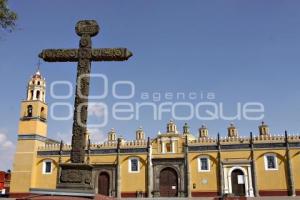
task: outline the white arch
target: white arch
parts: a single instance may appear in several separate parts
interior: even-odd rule
[[[247,172],[243,167],[239,166],[235,166],[231,168],[228,172],[228,176],[231,176],[232,171],[236,170],[237,169],[241,170],[244,174],[245,176],[247,173]]]
[[[229,171],[228,169],[228,175],[227,173],[228,181],[228,185],[229,193],[232,193],[232,185],[231,176],[233,171],[237,169],[242,171],[244,175],[245,187],[245,191],[246,197],[249,197],[250,196],[249,191],[248,175],[247,170],[244,170],[246,169],[240,166],[233,166],[235,167],[231,167]]]

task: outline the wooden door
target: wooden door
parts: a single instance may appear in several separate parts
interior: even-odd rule
[[[167,169],[163,169],[160,173],[160,196],[163,197],[177,197],[178,195],[178,178],[177,174],[175,170],[171,168],[165,168]]]
[[[98,178],[98,193],[102,195],[109,196],[109,176],[106,172],[102,172],[102,174],[101,172]]]
[[[244,177],[245,179],[243,172],[241,170],[237,169],[233,171],[232,172],[231,176],[232,188],[232,193],[236,196],[245,196],[245,182]]]

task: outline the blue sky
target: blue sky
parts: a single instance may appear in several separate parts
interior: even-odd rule
[[[264,119],[269,125],[272,133],[282,134],[286,128],[291,133],[298,133],[300,121],[300,90],[299,86],[300,62],[300,24],[299,1],[175,1],[142,1],[138,0],[126,1],[78,1],[64,0],[25,1],[9,0],[9,6],[19,14],[18,30],[11,34],[1,34],[0,45],[1,60],[0,64],[2,100],[0,106],[0,141],[2,152],[11,152],[7,154],[0,153],[0,159],[6,161],[0,163],[0,169],[7,169],[11,167],[12,154],[17,137],[20,101],[25,98],[26,84],[35,70],[39,52],[46,48],[77,48],[79,39],[73,30],[78,19],[96,19],[100,25],[101,31],[93,40],[93,47],[126,47],[132,51],[134,55],[128,62],[100,62],[92,64],[92,73],[103,73],[108,78],[109,92],[108,97],[98,102],[106,103],[110,109],[117,100],[111,96],[113,82],[122,80],[131,81],[135,86],[135,94],[133,98],[125,101],[133,104],[143,102],[139,96],[143,92],[166,94],[165,92],[203,93],[212,92],[216,95],[215,102],[224,104],[226,115],[234,114],[238,102],[244,103],[252,101],[260,102],[265,106]],[[112,119],[110,112],[107,126],[92,130],[94,142],[101,142],[111,127],[126,138],[133,139],[135,130],[142,125],[148,137],[154,137],[159,130],[164,132],[167,121],[172,117],[166,114],[161,120],[154,120],[150,111],[143,110],[139,120],[120,121]],[[47,81],[47,102],[49,107],[56,102],[72,103],[74,92],[71,98],[64,100],[57,100],[50,96],[50,85],[55,81],[69,81],[74,84],[76,73],[76,63],[41,63],[41,70]],[[197,136],[197,129],[204,123],[208,126],[211,136],[215,136],[219,131],[225,137],[227,125],[232,121],[221,120],[203,121],[194,118],[188,121],[192,132]],[[72,121],[57,121],[50,118],[48,124],[48,136],[52,138],[68,140],[71,133]],[[248,135],[251,130],[257,135],[257,127],[260,122],[242,119],[234,121],[241,135]],[[91,94],[101,94],[102,81],[92,80]],[[64,94],[68,91],[63,86],[56,88],[57,94]],[[186,121],[176,121],[179,131]],[[58,108],[57,115],[64,115],[66,111]],[[198,100],[188,102],[195,104],[208,99]],[[126,88],[118,92],[126,94]],[[173,103],[181,101],[174,98]],[[161,99],[158,104],[166,101]]]

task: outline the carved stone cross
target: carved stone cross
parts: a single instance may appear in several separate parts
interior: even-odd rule
[[[125,48],[102,48],[92,49],[91,37],[97,35],[99,31],[99,26],[95,20],[84,20],[78,22],[75,29],[78,36],[80,36],[79,49],[44,49],[39,55],[39,57],[48,62],[78,62],[77,69],[76,92],[74,108],[72,139],[71,162],[74,163],[84,163],[85,153],[85,135],[87,130],[86,126],[87,120],[88,105],[89,85],[90,81],[91,61],[121,61],[128,60],[133,54]]]

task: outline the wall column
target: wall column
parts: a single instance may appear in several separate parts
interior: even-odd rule
[[[250,132],[250,137],[251,153],[251,158],[252,162],[251,163],[252,177],[252,181],[254,192],[255,197],[259,197],[259,190],[257,182],[256,165],[256,159],[254,153],[254,143],[252,132]]]
[[[117,179],[117,198],[120,199],[121,197],[121,176],[120,172],[121,174],[120,163],[121,165],[120,158],[120,152],[121,138],[118,138],[117,149],[117,177],[116,175]]]
[[[186,136],[185,139],[185,158],[186,172],[186,176],[187,188],[186,186],[187,190],[187,197],[190,198],[192,197],[191,188],[191,186],[190,181],[191,183],[190,176],[190,168],[189,157],[188,142],[188,136]]]
[[[57,171],[57,175],[56,184],[58,184],[60,180],[60,172],[61,170],[60,165],[62,162],[63,147],[63,145],[64,145],[62,140],[61,139],[60,146],[59,155],[58,162]]]
[[[255,197],[259,197],[260,195],[259,196],[259,191],[257,179],[256,167],[256,163],[254,155],[253,157],[254,157],[251,164],[252,164],[252,169],[251,167],[252,171],[252,180],[254,184],[253,187],[254,185],[254,195]]]
[[[148,171],[148,178],[147,176],[148,182],[148,187],[147,196],[148,198],[152,198],[153,182],[153,174],[152,157],[152,147],[150,137],[148,137],[148,145],[147,143],[148,150],[147,161],[148,167],[147,165]]]
[[[296,192],[295,188],[293,172],[292,164],[290,156],[290,149],[288,140],[288,136],[287,131],[285,131],[285,135],[286,149],[287,168],[288,181],[289,185],[288,184],[289,195],[292,196],[296,196]]]
[[[219,175],[219,183],[220,181],[219,190],[220,190],[219,193],[221,197],[224,195],[224,179],[223,168],[221,154],[221,148],[220,137],[219,132],[217,137],[218,149],[218,159]]]

